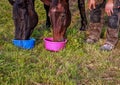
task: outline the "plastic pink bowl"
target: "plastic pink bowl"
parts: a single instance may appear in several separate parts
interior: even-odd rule
[[[64,49],[67,41],[67,39],[63,40],[65,41],[59,42],[53,42],[53,38],[44,38],[44,43],[46,51],[47,50],[56,52],[61,50]]]

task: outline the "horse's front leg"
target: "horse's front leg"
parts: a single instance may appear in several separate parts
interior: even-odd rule
[[[46,27],[49,28],[51,24],[50,19],[48,15],[50,6],[44,4],[44,8],[46,12]]]
[[[78,0],[78,7],[80,12],[81,18],[81,25],[80,30],[85,31],[87,28],[87,21],[85,9],[85,0]]]

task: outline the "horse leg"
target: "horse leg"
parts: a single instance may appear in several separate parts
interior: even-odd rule
[[[80,12],[81,18],[81,26],[80,30],[85,31],[87,28],[87,20],[85,10],[85,0],[78,0],[78,7]]]
[[[46,12],[46,27],[49,28],[51,24],[50,19],[48,15],[50,6],[48,6],[44,4],[44,8]]]

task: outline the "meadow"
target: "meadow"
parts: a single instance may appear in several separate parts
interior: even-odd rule
[[[14,39],[14,25],[12,17],[12,7],[8,2],[8,0],[1,0],[0,3],[0,85],[120,85],[120,43],[118,43],[117,47],[112,51],[109,52],[105,51],[100,51],[99,48],[101,44],[102,46],[104,39],[105,41],[104,31],[106,30],[106,26],[102,27],[104,28],[102,35],[102,39],[100,39],[100,41],[95,44],[89,44],[85,43],[86,32],[81,32],[79,31],[80,23],[79,11],[77,7],[77,1],[75,0],[71,3],[70,8],[72,16],[72,20],[71,24],[67,30],[66,34],[68,41],[65,49],[59,52],[52,52],[45,50],[43,40],[43,38],[48,37],[52,37],[52,28],[46,28],[45,25],[45,10],[44,10],[42,2],[39,1],[41,0],[36,0],[35,2],[36,12],[38,13],[39,19],[38,25],[36,27],[31,37],[35,38],[36,40],[36,44],[34,49],[30,50],[25,50],[15,47],[12,43],[12,39]]]

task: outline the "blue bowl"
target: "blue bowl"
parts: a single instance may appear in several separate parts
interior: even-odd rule
[[[34,48],[35,44],[35,39],[33,38],[28,39],[30,40],[19,40],[13,39],[12,41],[14,45],[20,48],[26,49],[30,49]]]

